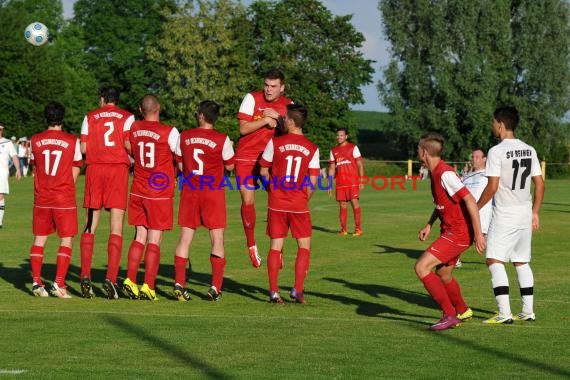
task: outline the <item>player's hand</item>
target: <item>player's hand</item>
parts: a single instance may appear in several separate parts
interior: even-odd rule
[[[480,256],[485,251],[486,247],[486,240],[485,236],[481,233],[475,236],[475,241],[474,241],[477,252]]]
[[[265,117],[264,118],[265,124],[271,128],[276,128],[278,123],[277,124],[277,120],[268,116],[267,116]]]
[[[539,229],[539,215],[534,213],[532,215],[532,231],[535,231]]]
[[[359,190],[363,190],[364,189],[364,185],[365,184],[361,183],[359,185]]]
[[[332,189],[328,189],[327,192],[327,193],[330,199],[331,197],[332,199]]]
[[[431,226],[430,224],[426,224],[426,226],[419,231],[418,236],[419,240],[424,241],[427,239],[431,230]]]
[[[265,117],[269,117],[275,120],[279,118],[280,114],[278,112],[271,108],[266,108],[265,110],[264,108],[263,115]]]
[[[20,170],[17,170],[15,174],[17,180],[20,180],[22,177]]]

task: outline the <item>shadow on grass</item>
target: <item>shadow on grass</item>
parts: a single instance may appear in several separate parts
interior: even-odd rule
[[[153,347],[158,348],[163,351],[165,355],[176,360],[177,361],[186,366],[191,367],[199,371],[208,378],[213,379],[232,379],[230,375],[211,365],[193,355],[189,354],[179,347],[160,338],[152,335],[143,329],[133,325],[115,316],[104,316],[103,318],[112,325],[132,335],[138,339],[143,340],[151,344]]]
[[[318,225],[313,225],[312,228],[313,230],[328,233],[332,234],[336,234],[340,231],[338,230],[334,230],[326,227],[316,226]]]
[[[31,296],[32,279],[29,259],[27,259],[16,268],[7,268],[0,262],[0,278],[13,285],[14,288]],[[210,300],[207,291],[211,283],[211,273],[204,273],[188,270],[187,275],[188,291],[197,299]],[[223,293],[232,293],[258,301],[266,299],[266,290],[256,286],[241,283],[225,277]],[[171,291],[174,283],[174,265],[161,264],[156,281],[156,294],[161,298],[177,300]],[[73,296],[82,297],[80,289],[81,274],[81,267],[72,264],[69,268],[66,279],[68,293]],[[107,298],[102,286],[107,274],[106,268],[92,268],[91,273],[92,287],[96,297]],[[55,263],[43,263],[41,277],[48,289],[55,279],[56,269]],[[144,281],[144,263],[140,265],[136,282],[141,286]],[[127,272],[123,269],[120,273],[125,275],[123,278],[120,274],[117,280],[120,289]],[[127,297],[122,291],[118,289],[120,298]]]
[[[385,296],[399,299],[413,305],[421,306],[425,308],[439,310],[438,306],[427,293],[423,293],[415,292],[378,284],[359,284],[347,281],[343,279],[325,277],[324,280],[340,284],[349,289],[359,291],[364,293],[371,297],[380,298]],[[378,314],[396,314],[414,317],[428,318],[431,316],[417,314],[403,313],[399,310],[391,308],[375,303],[370,302],[355,298],[331,294],[314,294],[316,295],[335,300],[347,304],[352,304],[357,306],[356,314],[370,316],[375,316],[388,319],[403,320],[424,324],[423,322],[406,318],[387,316]],[[484,314],[488,314],[492,311],[471,307],[474,312]]]
[[[396,247],[389,246],[380,244],[376,244],[375,246],[382,249],[383,250],[376,253],[385,254],[391,254],[395,253],[404,254],[410,258],[415,259],[419,258],[424,251],[423,250],[411,249],[407,249]]]

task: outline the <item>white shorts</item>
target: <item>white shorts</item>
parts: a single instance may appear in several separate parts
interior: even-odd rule
[[[487,237],[487,243],[486,258],[499,260],[503,262],[517,262],[528,263],[531,259],[531,249],[532,227],[522,229],[502,226],[496,226],[491,223]]]
[[[4,170],[0,169],[0,194],[9,194],[9,184],[8,182],[9,172]]]

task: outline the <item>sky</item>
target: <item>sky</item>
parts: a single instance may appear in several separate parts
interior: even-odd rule
[[[352,106],[354,110],[380,111],[386,111],[386,108],[379,102],[376,86],[381,77],[382,70],[387,66],[389,58],[389,50],[390,44],[386,40],[382,29],[381,14],[377,8],[378,0],[321,0],[324,6],[330,10],[334,15],[353,15],[352,23],[356,30],[360,32],[364,35],[365,39],[362,49],[365,58],[375,61],[373,65],[375,72],[373,76],[373,83],[361,88],[366,103]],[[73,5],[76,0],[62,0],[65,18],[71,18],[73,15]],[[247,6],[253,2],[253,0],[241,0],[241,3]]]

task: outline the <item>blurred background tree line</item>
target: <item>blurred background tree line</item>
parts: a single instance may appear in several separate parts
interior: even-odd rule
[[[138,114],[138,100],[146,93],[157,93],[163,105],[162,120],[182,130],[195,126],[195,109],[201,100],[212,99],[222,104],[222,114],[217,126],[237,141],[239,136],[236,115],[243,96],[254,89],[261,89],[264,72],[273,67],[281,68],[286,76],[286,95],[310,108],[307,134],[321,147],[323,159],[335,141],[335,129],[344,125],[357,137],[350,105],[364,103],[360,86],[371,83],[374,62],[365,58],[361,50],[365,37],[352,26],[350,16],[335,16],[318,0],[255,1],[248,8],[235,0],[78,0],[74,6],[74,19],[64,20],[61,0],[0,0],[0,118],[14,135],[27,136],[44,129],[42,110],[48,100],[58,100],[67,107],[66,129],[78,135],[82,119],[88,110],[97,107],[99,85],[116,84],[122,91],[120,105]],[[537,147],[542,159],[568,162],[568,125],[562,118],[570,108],[570,71],[569,60],[570,22],[568,0],[483,0],[479,1],[379,0],[378,7],[384,18],[378,22],[392,45],[391,61],[378,85],[379,97],[390,113],[381,135],[388,144],[413,158],[418,137],[427,130],[440,131],[448,141],[446,159],[465,159],[472,146],[490,147],[494,142],[489,134],[492,110],[499,104],[513,104],[521,110],[522,122],[519,136]],[[34,21],[44,22],[50,30],[54,42],[41,47],[30,46],[23,38],[24,27]]]

